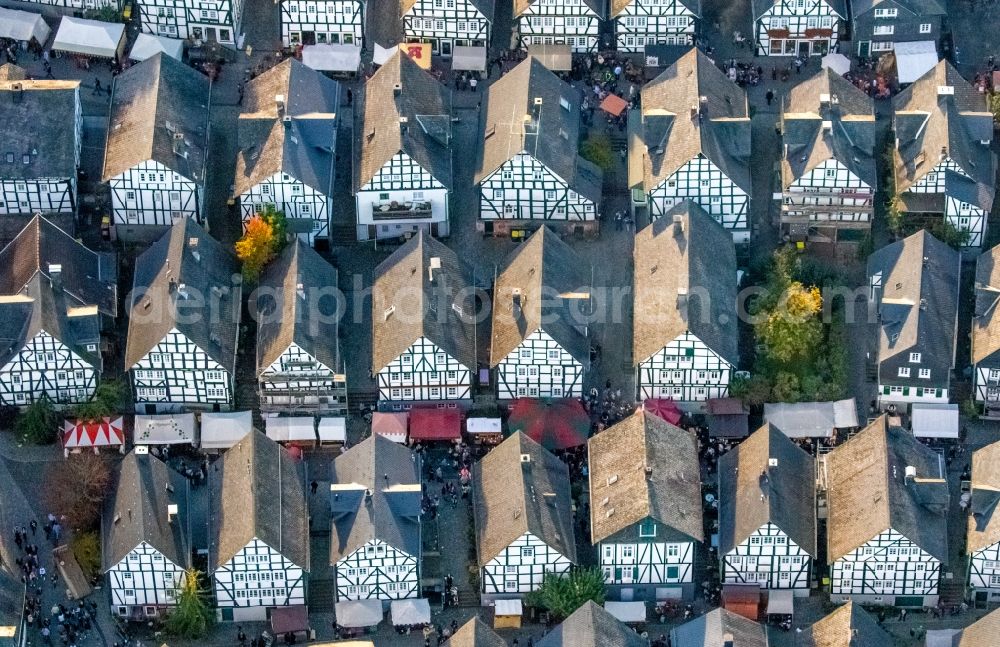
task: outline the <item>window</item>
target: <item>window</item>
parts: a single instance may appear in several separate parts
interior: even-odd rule
[[[829,168],[825,170],[825,176],[828,178],[835,178],[836,176],[836,169],[834,168]]]
[[[750,538],[750,544],[753,545],[760,545],[761,541],[761,539],[759,536],[755,536]]]
[[[656,523],[652,520],[648,519],[641,522],[639,530],[639,537],[650,538],[656,536]]]
[[[874,27],[874,35],[879,36],[894,35],[894,25],[879,25]]]
[[[910,368],[908,367],[900,367],[898,370],[898,376],[906,378],[910,377]]]
[[[909,355],[909,363],[921,363],[921,353],[917,352],[911,352]]]
[[[666,551],[667,557],[678,557],[680,550],[678,545],[674,544],[668,544]]]
[[[622,546],[621,551],[623,559],[634,559],[634,546],[625,545],[627,546]]]
[[[929,379],[931,376],[931,370],[926,368],[920,368],[918,372],[919,378],[924,379]]]
[[[884,8],[882,9],[875,9],[875,13],[874,11],[875,18],[896,18],[898,14],[898,8]]]
[[[520,358],[523,359],[531,359],[532,357],[532,353],[531,349],[521,349],[519,353]]]
[[[932,29],[932,25],[929,23],[921,23],[919,29],[919,34],[927,34],[931,33]]]
[[[534,551],[533,547],[521,547],[521,558],[530,557],[534,557]]]
[[[504,585],[504,590],[511,592],[516,592],[518,588],[516,580],[505,580]]]

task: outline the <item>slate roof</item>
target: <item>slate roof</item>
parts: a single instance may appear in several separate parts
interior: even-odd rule
[[[601,0],[583,0],[584,3],[597,15],[598,19],[602,20],[606,19],[606,4]],[[516,18],[522,14],[533,4],[540,0],[514,0],[514,9],[513,16]]]
[[[971,488],[971,513],[968,517],[967,528],[967,547],[965,551],[969,554],[1000,542],[1000,515],[997,510],[997,505],[1000,501],[1000,442],[994,442],[973,452],[972,457]]]
[[[983,189],[964,189],[966,193],[984,193],[990,200],[985,206],[980,199],[975,202],[989,211],[996,186],[996,157],[988,146],[979,142],[991,140],[993,118],[987,107],[985,99],[947,60],[943,60],[893,99],[894,121],[897,143],[895,154],[895,172],[898,192],[904,192],[935,168],[946,153],[976,184],[983,185]],[[939,95],[937,90],[944,85],[953,88],[954,94]]]
[[[913,350],[921,353],[921,367],[930,368],[933,375],[947,375],[954,363],[955,342],[960,272],[960,254],[924,230],[875,251],[868,259],[868,277],[881,272],[882,288],[878,306],[880,321],[878,333],[878,359],[880,364],[897,355]],[[882,383],[893,383],[894,376],[889,371],[879,377]]]
[[[27,76],[26,70],[14,64],[8,62],[0,66],[0,82],[7,81],[18,81],[25,80]]]
[[[691,433],[669,424],[654,414],[640,410],[634,414],[591,438],[588,443],[591,514],[591,540],[594,545],[628,527],[650,518],[700,542],[704,540],[699,459],[696,440]]]
[[[257,372],[258,376],[275,362],[293,343],[328,368],[336,372],[343,372],[344,363],[339,353],[338,329],[339,325],[338,309],[339,303],[333,291],[338,288],[338,272],[305,242],[298,239],[283,250],[281,254],[264,269],[259,284],[261,288],[257,303]]]
[[[951,647],[991,647],[996,643],[997,637],[1000,633],[1000,610],[995,609],[968,626],[958,630],[952,638]]]
[[[152,160],[195,183],[204,184],[208,144],[211,83],[209,79],[189,66],[166,54],[161,53],[131,67],[115,78],[102,178],[106,182],[145,161]]]
[[[238,197],[262,181],[281,171],[323,195],[330,196],[333,190],[335,157],[341,89],[339,84],[296,60],[289,58],[249,82],[246,86],[242,113],[239,118],[237,140],[238,149],[233,194]],[[275,98],[279,95],[284,96],[284,106],[280,109]]]
[[[827,454],[826,467],[828,506],[827,538],[828,558],[831,562],[841,558],[890,528],[900,533],[929,554],[943,562],[948,562],[947,530],[947,512],[949,497],[942,457],[924,445],[906,430],[890,427],[885,416],[881,416],[845,443]],[[916,468],[916,481],[908,483],[905,474],[908,465]]]
[[[255,537],[306,572],[310,570],[308,521],[305,494],[301,477],[294,461],[283,447],[255,429],[246,435],[213,464],[209,476],[209,540],[210,544],[209,571],[213,572],[228,562]]]
[[[783,187],[787,189],[791,184],[827,160],[835,159],[873,189],[877,185],[877,179],[874,154],[877,136],[873,100],[847,80],[830,69],[822,69],[808,80],[792,89],[783,107],[782,121],[784,152],[781,164]],[[828,133],[824,127],[824,121],[832,125]],[[829,99],[825,102],[820,101],[823,94]]]
[[[421,555],[420,532],[420,517],[422,496],[419,457],[406,446],[397,444],[381,435],[373,434],[335,459],[331,469],[331,484],[330,501],[332,516],[330,563],[335,563],[348,556],[369,542],[376,539],[419,560]],[[366,497],[366,490],[372,493],[370,498]]]
[[[394,155],[403,152],[448,189],[453,186],[452,151],[452,93],[448,88],[422,69],[407,56],[397,52],[357,91],[355,104],[353,186],[354,193],[362,189]]]
[[[466,367],[473,369],[476,365],[476,345],[475,326],[470,316],[474,307],[464,264],[452,250],[432,237],[420,232],[399,248],[376,268],[372,291],[373,335],[373,372],[379,372],[423,336]],[[440,268],[431,270],[431,260],[440,259]]]
[[[0,111],[3,115],[0,126],[0,179],[76,178],[79,144],[73,127],[80,104],[79,95],[80,81],[60,80],[28,80],[13,79],[0,81]],[[23,155],[30,155],[29,164],[23,163]],[[13,153],[13,162],[7,162],[7,153]]]
[[[971,357],[973,364],[984,361],[1000,349],[1000,312],[998,312],[997,304],[1000,297],[1000,244],[983,253],[977,258],[975,280],[975,307],[972,322],[972,334]]]
[[[736,302],[737,296],[737,260],[731,233],[695,203],[685,200],[636,234],[634,250],[634,297],[633,362],[637,364],[645,361],[683,333],[690,332],[733,366],[739,362]]]
[[[849,601],[844,604],[797,635],[795,647],[882,647],[893,644],[892,638],[882,629],[874,618],[858,604]]]
[[[572,503],[568,468],[561,460],[526,435],[517,431],[474,465],[472,494],[478,559],[481,567],[495,558],[515,540],[526,533],[530,533],[573,563],[577,561],[574,533]]]
[[[63,230],[44,217],[35,215],[7,246],[0,250],[0,267],[5,268],[0,274],[0,295],[18,294],[37,275],[49,282],[53,281],[53,265],[61,266],[58,281],[70,304],[81,306],[97,306],[101,313],[110,317],[117,317],[117,265],[114,255],[92,251]]]
[[[608,18],[613,19],[618,18],[623,11],[636,1],[634,0],[610,0],[610,12]],[[693,13],[696,18],[700,18],[702,14],[702,0],[678,0],[678,4],[683,6]]]
[[[478,184],[512,158],[522,152],[529,154],[567,184],[570,189],[598,204],[601,200],[602,170],[577,154],[580,131],[580,93],[576,88],[564,82],[534,57],[530,56],[488,87],[481,111],[479,128],[480,146],[474,182]]]
[[[637,634],[635,630],[616,619],[606,610],[592,601],[587,601],[562,622],[537,641],[538,647],[645,647],[649,642]]]
[[[482,14],[483,18],[492,23],[494,18],[495,8],[495,0],[469,0],[471,5]],[[406,15],[417,4],[418,0],[399,0],[400,12],[400,16]]]
[[[714,163],[729,179],[746,192],[750,193],[750,152],[751,130],[746,93],[715,66],[711,60],[696,48],[692,49],[643,88],[639,144],[646,192],[652,190],[685,164],[700,154]]]
[[[364,30],[365,48],[373,51],[376,43],[383,48],[393,48],[403,40],[403,30],[401,12],[401,6],[402,0],[367,0],[364,4],[364,15],[365,25]]]
[[[769,522],[777,526],[796,544],[811,556],[816,556],[815,475],[813,458],[772,425],[766,424],[721,457],[718,466],[719,490],[719,532],[720,554],[727,554],[765,524]],[[769,467],[769,459],[777,459],[777,466]]]
[[[479,616],[475,615],[455,632],[452,637],[444,642],[444,647],[507,647],[506,641],[490,628]]]
[[[106,505],[102,526],[103,535],[102,568],[107,571],[123,560],[127,554],[143,542],[147,543],[178,567],[187,568],[191,563],[191,541],[188,514],[188,483],[186,479],[159,459],[149,454],[139,455],[133,450],[120,463],[115,490]],[[177,505],[177,515],[171,522],[167,511],[170,505]]]
[[[768,647],[768,641],[765,629],[761,624],[723,608],[718,608],[675,628],[671,632],[672,644],[678,647],[716,647],[724,644],[724,637],[728,634],[732,634],[734,647]]]
[[[191,218],[177,220],[167,232],[136,259],[125,359],[126,370],[132,368],[173,329],[177,329],[230,373],[235,372],[236,354],[242,297],[241,284],[233,279],[240,271],[237,260],[224,245],[213,238]],[[206,317],[192,317],[192,311],[204,305],[215,303],[213,307],[201,308]]]
[[[527,241],[516,248],[508,257],[496,280],[493,293],[492,339],[490,357],[490,367],[496,367],[530,335],[541,328],[568,353],[585,367],[589,366],[589,343],[586,331],[585,317],[589,312],[585,299],[565,298],[559,295],[589,293],[590,276],[585,276],[586,268],[582,261],[566,243],[543,225]],[[517,292],[520,306],[514,305]]]
[[[947,13],[943,5],[936,0],[892,0],[889,4],[892,6],[898,6],[911,12],[916,15],[944,15]],[[852,5],[853,13],[855,17],[859,16],[879,6],[889,0],[852,0]]]

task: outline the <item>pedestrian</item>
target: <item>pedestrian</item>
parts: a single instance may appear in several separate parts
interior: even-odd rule
[[[32,519],[29,524],[29,526],[31,530],[32,535],[35,536],[36,534],[37,529],[38,525],[36,520]]]
[[[774,93],[773,91],[769,89],[766,93],[765,97],[766,99],[767,105],[769,106],[771,105],[774,98]]]
[[[311,494],[315,495],[317,493],[318,489],[318,482],[314,480],[310,483],[310,486]]]
[[[476,92],[477,91],[478,79],[474,76],[470,79],[469,84],[472,92]]]
[[[347,105],[351,107],[353,100],[353,93],[352,91],[349,87],[347,90]]]
[[[238,627],[237,641],[241,647],[245,647],[247,637],[245,633],[242,629],[242,627]]]
[[[100,79],[95,77],[94,84],[94,88],[92,92],[92,96],[100,94],[102,90]]]

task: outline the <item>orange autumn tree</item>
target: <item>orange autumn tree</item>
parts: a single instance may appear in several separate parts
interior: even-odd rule
[[[274,209],[273,205],[269,205],[261,214],[253,216],[245,225],[244,234],[235,245],[236,254],[242,264],[242,270],[245,279],[251,282],[255,282],[266,265],[275,258],[284,246],[286,241],[285,232],[285,218],[283,213]]]

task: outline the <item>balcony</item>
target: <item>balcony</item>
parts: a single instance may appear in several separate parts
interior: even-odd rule
[[[409,201],[405,202],[391,201],[372,205],[372,215],[374,220],[407,219],[417,219],[430,218],[432,215],[432,205],[430,201]]]

